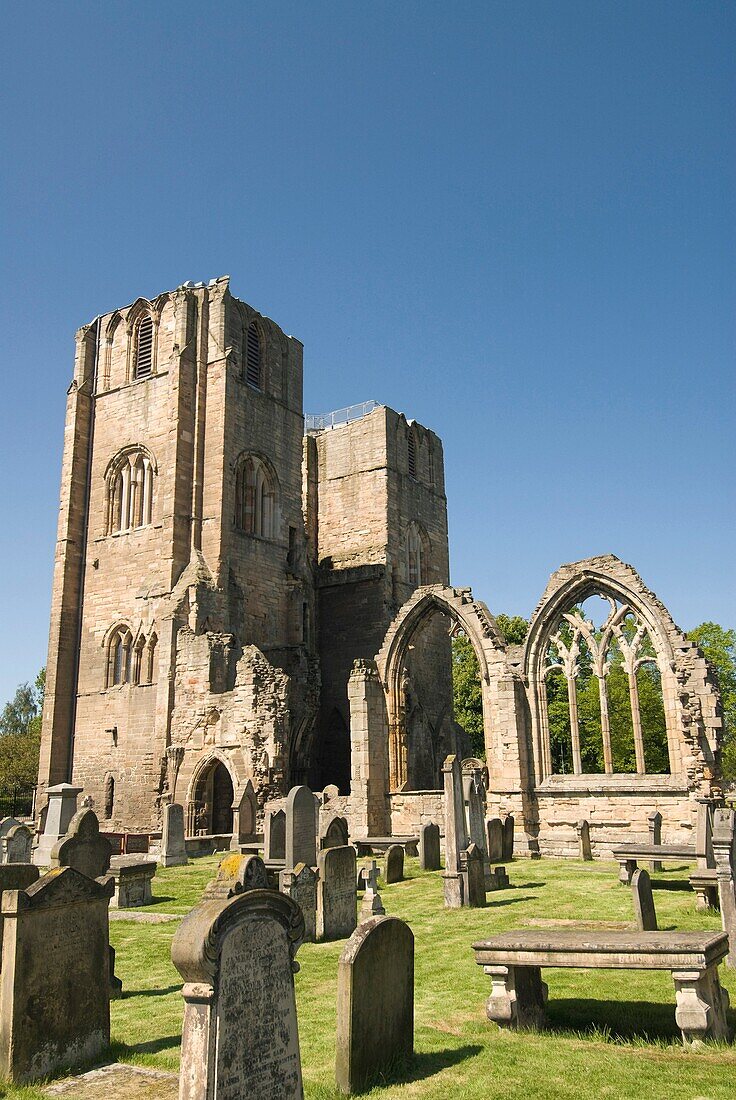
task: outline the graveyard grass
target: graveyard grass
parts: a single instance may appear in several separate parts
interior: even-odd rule
[[[736,1048],[713,1044],[698,1052],[684,1052],[674,1020],[674,987],[669,972],[544,970],[549,987],[549,1016],[553,1030],[542,1033],[504,1031],[486,1021],[484,1009],[491,983],[474,961],[470,943],[505,929],[571,921],[632,922],[631,891],[619,885],[614,863],[518,860],[509,865],[512,888],[489,895],[490,905],[481,910],[444,910],[440,873],[421,873],[416,860],[407,860],[407,879],[380,890],[387,912],[409,921],[415,936],[415,1060],[372,1088],[370,1097],[482,1100],[550,1100],[574,1095],[619,1100],[641,1097],[650,1100],[725,1100],[734,1096]],[[178,1065],[183,1004],[178,975],[170,962],[170,946],[177,922],[155,924],[112,921],[111,935],[125,992],[123,999],[112,1003],[113,1058],[175,1071]],[[337,961],[345,941],[322,945],[304,944],[296,957],[302,966],[296,978],[301,1049],[306,1096],[311,1100],[334,1100],[335,1010]],[[660,928],[720,929],[718,913],[696,913],[684,863],[652,876]],[[183,867],[159,870],[154,882],[155,905],[136,912],[183,914],[197,902],[207,881],[215,874],[218,857],[206,857]],[[39,1100],[43,1094],[36,1088],[0,1089],[9,1100]],[[736,974],[720,967],[721,978],[736,1005]]]

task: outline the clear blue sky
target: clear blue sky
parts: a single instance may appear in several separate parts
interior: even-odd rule
[[[235,292],[305,342],[305,410],[319,413],[373,397],[434,428],[444,438],[453,582],[471,586],[493,611],[529,614],[558,564],[609,550],[635,565],[686,630],[705,618],[736,626],[734,579],[734,403],[736,4],[712,2],[432,2],[6,4],[3,9],[2,134],[2,466],[0,703],[45,661],[66,388],[72,375],[74,330],[97,314],[181,284],[230,273]]]

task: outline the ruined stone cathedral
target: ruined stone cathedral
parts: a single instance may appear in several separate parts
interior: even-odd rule
[[[186,807],[188,832],[228,833],[239,793],[250,780],[261,805],[299,781],[349,792],[351,773],[348,684],[354,661],[374,658],[397,611],[419,585],[448,585],[448,543],[442,445],[435,433],[374,402],[324,417],[303,418],[302,343],[230,293],[228,276],[203,284],[189,284],[106,314],[78,330],[73,380],[68,392],[39,782],[39,807],[49,785],[69,781],[85,789],[107,829],[156,829],[163,799],[174,797]],[[421,636],[422,662],[405,661],[405,696],[417,699],[412,770],[415,788],[439,788],[441,762],[458,734],[452,720],[449,636],[441,620]]]

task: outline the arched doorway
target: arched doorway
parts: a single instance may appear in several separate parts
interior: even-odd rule
[[[190,819],[193,818],[193,832],[197,835],[223,835],[233,832],[233,807],[234,792],[232,780],[229,770],[221,760],[214,759],[202,772],[196,784]]]
[[[351,768],[351,755],[350,734],[348,726],[338,709],[335,707],[321,730],[317,744],[317,754],[315,774],[316,789],[322,790],[328,785],[333,784],[337,786],[341,795],[350,794]]]

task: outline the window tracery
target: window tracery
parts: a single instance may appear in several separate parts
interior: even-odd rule
[[[150,525],[152,521],[154,487],[155,465],[150,455],[140,448],[132,448],[127,450],[112,463],[108,473],[107,534],[118,533]]]
[[[415,588],[427,583],[429,558],[429,548],[427,536],[416,522],[412,522],[408,527],[405,538],[405,568],[407,583]]]
[[[241,458],[237,468],[236,481],[236,498],[235,521],[237,528],[248,534],[264,538],[275,538],[277,533],[277,484],[275,476],[265,461],[258,456],[249,454]]]

